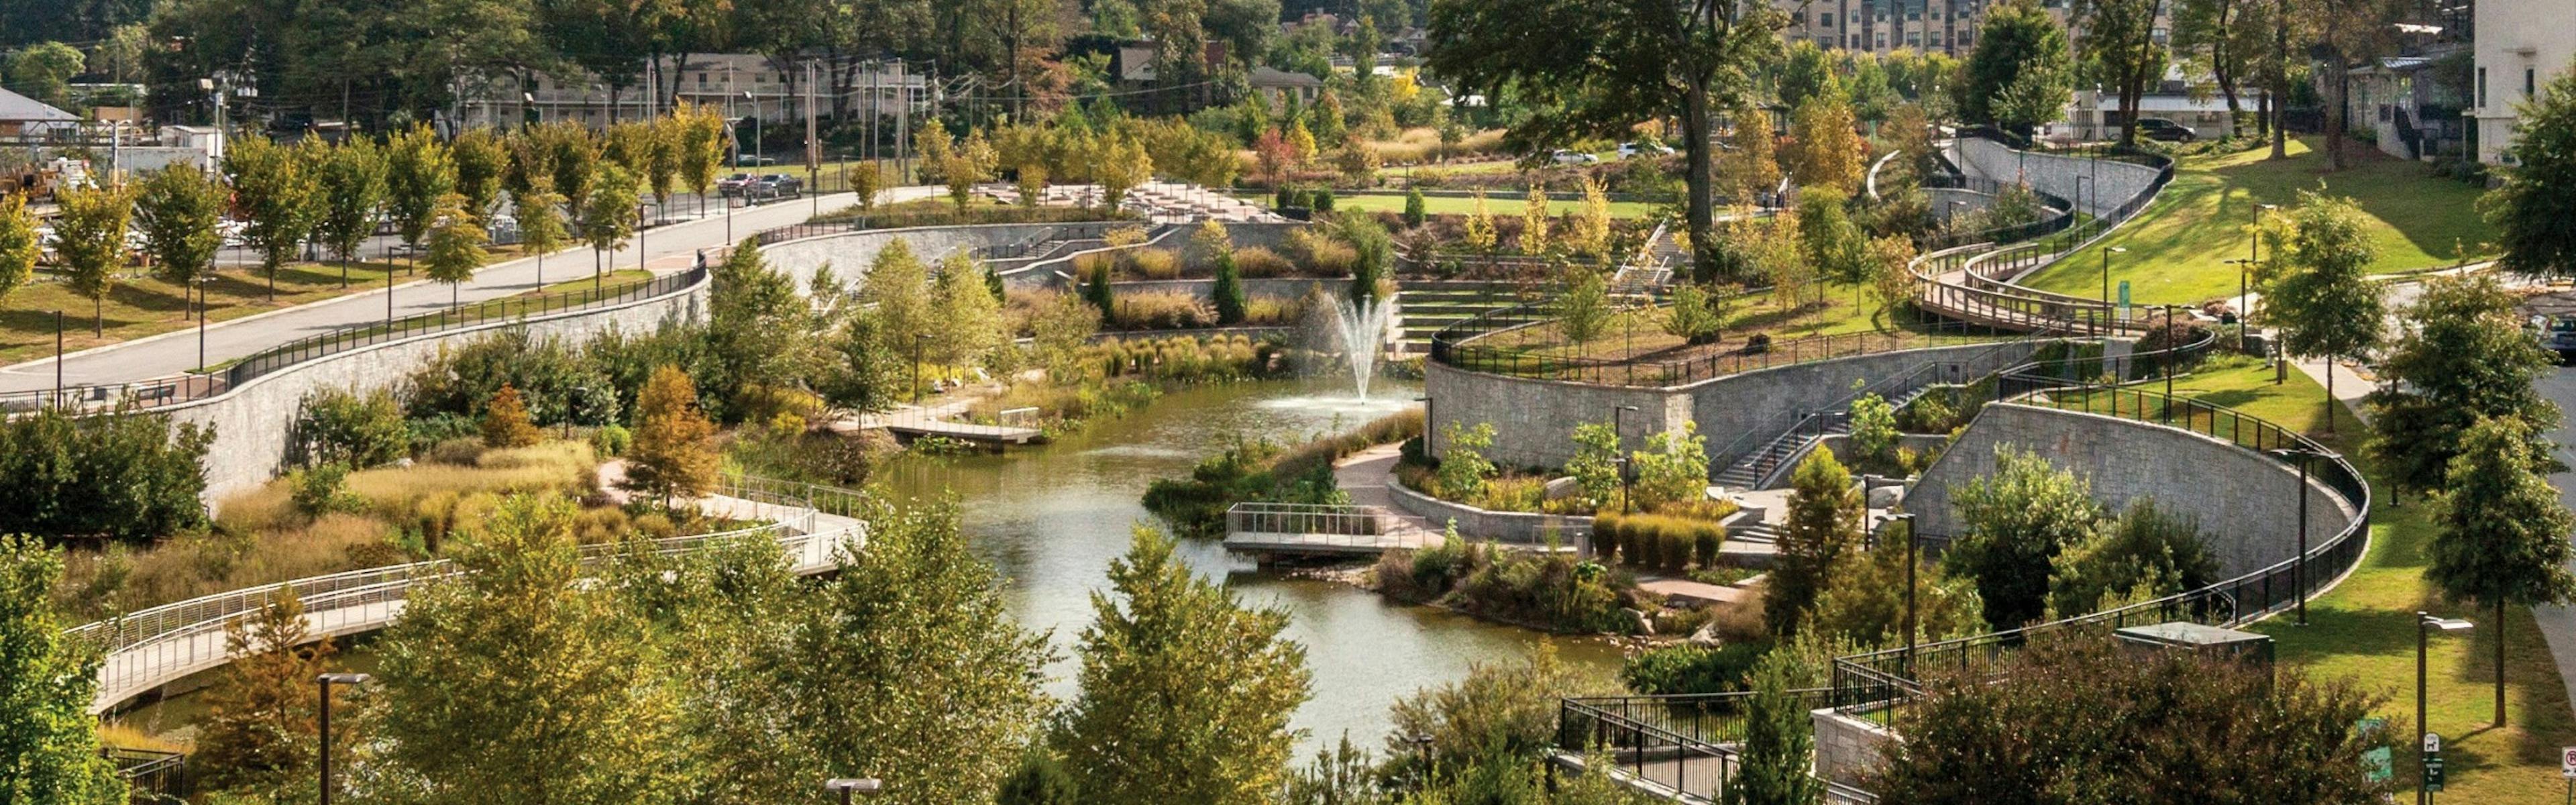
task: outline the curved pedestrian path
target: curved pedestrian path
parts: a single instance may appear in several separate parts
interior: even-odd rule
[[[312,640],[378,631],[399,619],[411,589],[461,573],[444,559],[330,574],[214,594],[155,607],[67,630],[100,646],[105,655],[90,713],[103,714],[171,683],[229,663],[229,629],[291,591],[306,610],[303,619]],[[844,554],[864,547],[867,527],[848,506],[823,503],[815,498],[850,499],[852,493],[746,478],[743,484],[692,501],[701,512],[712,517],[769,524],[717,533],[660,539],[650,543],[653,552],[673,556],[740,539],[774,540],[790,572],[809,576],[836,570]],[[625,544],[606,543],[582,547],[583,562],[608,561],[628,550]]]

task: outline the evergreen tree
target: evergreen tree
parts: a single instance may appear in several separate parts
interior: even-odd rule
[[[433,218],[433,227],[429,234],[424,266],[430,279],[447,284],[451,287],[451,307],[457,306],[462,283],[472,280],[475,272],[489,257],[483,246],[487,233],[465,207],[466,199],[461,194],[451,193],[441,199]]]
[[[554,496],[519,496],[505,500],[452,555],[458,572],[413,587],[402,615],[377,643],[378,659],[369,732],[374,773],[403,783],[407,801],[436,805],[535,805],[560,802],[670,803],[682,758],[669,687],[657,681],[643,621],[621,611],[611,593],[587,583],[573,532],[574,506]]]
[[[1034,739],[1051,703],[1040,687],[1049,654],[1046,637],[1016,625],[1007,610],[1003,576],[976,554],[951,501],[898,509],[881,503],[864,504],[858,517],[869,525],[867,547],[843,556],[843,568],[816,593],[796,596],[783,654],[774,660],[787,722],[822,768],[862,769],[901,787],[901,802],[968,803],[992,801],[1022,748]]]
[[[638,396],[635,438],[624,483],[625,488],[657,498],[667,506],[675,498],[696,497],[714,486],[721,459],[714,443],[715,427],[697,407],[697,394],[689,376],[673,365],[658,366]]]
[[[2283,351],[2291,356],[2326,359],[2325,431],[2333,433],[2335,362],[2360,359],[2380,342],[2383,316],[2382,288],[2365,275],[2377,251],[2363,213],[2349,200],[2301,190],[2299,207],[2292,215],[2296,231],[2291,244],[2289,273],[2275,280],[2264,302],[2268,318],[2280,326]]]
[[[2566,567],[2576,552],[2567,539],[2576,521],[2542,472],[2555,464],[2545,443],[2529,423],[2509,418],[2480,418],[2461,435],[2458,454],[2453,458],[2435,512],[2436,535],[2425,577],[2450,600],[2489,607],[2493,611],[2492,626],[2484,630],[2495,646],[2495,725],[2506,725],[2504,644],[2505,608],[2566,604],[2576,599],[2576,576]]]
[[[254,615],[228,625],[226,681],[209,694],[209,713],[191,761],[209,789],[294,802],[313,790],[312,769],[319,743],[316,720],[321,692],[314,681],[336,650],[326,635],[315,641],[305,620],[305,608],[292,585],[283,588]]]
[[[1109,566],[1110,591],[1092,594],[1096,621],[1083,632],[1078,650],[1080,695],[1062,715],[1054,743],[1061,750],[1085,800],[1092,803],[1183,802],[1211,805],[1251,805],[1268,801],[1294,744],[1289,718],[1310,693],[1303,646],[1280,638],[1289,614],[1276,608],[1247,609],[1224,587],[1196,576],[1174,553],[1173,539],[1141,526],[1128,553]]]
[[[1815,685],[1818,674],[1807,664],[1800,651],[1774,649],[1756,665],[1751,677],[1755,692],[1747,708],[1740,768],[1723,791],[1723,805],[1816,805],[1824,800],[1825,782],[1811,771],[1814,751],[1814,732],[1810,705],[1791,691]]]
[[[1082,293],[1084,299],[1097,308],[1103,321],[1114,321],[1116,314],[1116,302],[1111,281],[1111,267],[1109,261],[1104,260],[1096,262]]]
[[[996,805],[1078,805],[1080,799],[1073,779],[1053,755],[1038,749],[1023,756],[1018,767],[1004,780],[995,800]]]
[[[1218,323],[1222,325],[1238,324],[1246,320],[1248,303],[1233,253],[1229,250],[1218,253],[1215,259],[1216,264],[1213,294]]]
[[[1861,534],[1864,503],[1850,475],[1831,450],[1819,447],[1793,472],[1786,520],[1778,538],[1778,558],[1764,586],[1764,614],[1773,633],[1794,635],[1831,580],[1845,554],[1857,549]]]
[[[2576,69],[2560,69],[2538,95],[2517,107],[2518,120],[2512,152],[2517,167],[2504,173],[2504,185],[2479,199],[2479,206],[2499,232],[2498,243],[2504,250],[2498,266],[2523,275],[2558,277],[2576,276],[2576,195],[2566,191],[2576,185]]]
[[[66,285],[77,295],[94,301],[94,337],[103,337],[103,300],[113,290],[124,261],[127,229],[132,210],[131,193],[121,188],[70,189],[56,194],[60,210],[54,225],[55,246]]]
[[[2538,391],[2537,384],[2555,371],[2555,356],[2525,332],[2516,309],[2520,298],[2492,277],[2471,275],[2431,279],[2403,318],[2401,334],[2376,366],[2383,381],[2368,397],[2371,433],[2365,449],[2400,488],[2426,492],[2439,490],[2465,430],[2479,417],[2514,417],[2545,431],[2556,426],[2561,412]]]
[[[85,638],[66,634],[50,603],[63,571],[63,556],[31,535],[0,535],[0,802],[9,805],[124,805],[128,790],[113,764],[101,755],[96,719],[87,712],[96,697],[100,660],[97,649]]]
[[[1403,219],[1408,228],[1417,228],[1427,222],[1427,200],[1418,188],[1408,187],[1405,200]]]
[[[536,444],[543,437],[533,424],[521,394],[515,386],[505,383],[485,406],[480,428],[484,444],[488,447],[499,448],[523,447]]]

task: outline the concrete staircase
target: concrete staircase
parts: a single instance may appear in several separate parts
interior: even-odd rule
[[[1398,283],[1397,301],[1401,314],[1401,344],[1406,355],[1427,355],[1432,336],[1442,329],[1486,312],[1510,307],[1522,302],[1526,284],[1508,282],[1438,280],[1403,280]]]
[[[1776,478],[1813,445],[1828,436],[1848,435],[1851,431],[1848,403],[1863,394],[1878,393],[1896,409],[1901,409],[1930,390],[1937,364],[1927,364],[1918,369],[1863,390],[1824,410],[1807,414],[1773,437],[1731,462],[1713,477],[1714,485],[1731,490],[1750,490],[1762,488]]]

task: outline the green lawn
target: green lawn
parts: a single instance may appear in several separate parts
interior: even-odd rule
[[[2429,646],[2429,721],[2444,736],[2448,780],[2444,800],[2466,803],[2559,803],[2567,790],[2557,771],[2557,747],[2576,746],[2576,716],[2571,716],[2561,677],[2528,608],[2509,608],[2506,627],[2508,727],[2492,726],[2494,630],[2491,612],[2458,607],[2441,601],[2422,577],[2432,532],[2426,502],[2413,497],[2394,507],[2383,496],[2373,513],[2372,543],[2360,567],[2333,590],[2309,602],[2310,625],[2301,628],[2288,613],[2249,627],[2275,638],[2279,661],[2319,679],[2346,679],[2385,698],[2377,710],[2413,740],[2414,611],[2473,620],[2478,628],[2466,637],[2436,637]],[[2287,384],[2273,385],[2271,369],[2254,366],[2195,375],[2177,380],[2177,392],[2235,408],[2283,425],[2299,428],[2349,454],[2359,443],[2363,428],[2346,407],[2335,406],[2335,437],[2322,434],[2324,389],[2301,372],[2291,371]],[[2400,780],[2412,778],[2411,754],[2398,750]],[[2376,495],[2386,495],[2386,485],[2364,464]]]
[[[1404,195],[1336,195],[1335,208],[1372,212],[1402,212],[1406,206]],[[1465,197],[1425,196],[1425,212],[1434,215],[1468,215],[1473,211],[1474,199]],[[1487,211],[1494,216],[1517,216],[1523,211],[1525,203],[1523,194],[1498,194],[1488,194]],[[1648,202],[1612,201],[1609,205],[1612,218],[1639,218],[1653,214],[1657,206]],[[1550,213],[1560,215],[1582,212],[1584,203],[1578,200],[1551,200]]]
[[[2373,267],[2376,274],[2458,263],[2465,253],[2477,256],[2496,235],[2473,208],[2481,190],[2459,182],[2432,176],[2424,165],[2379,156],[2337,173],[2323,173],[2324,155],[2311,151],[2314,141],[2292,141],[2287,160],[2268,160],[2268,149],[2183,159],[2175,178],[2146,211],[2105,241],[2031,276],[2025,284],[2039,289],[2088,296],[2100,293],[2103,246],[2124,247],[2128,253],[2111,255],[2110,280],[2131,282],[2133,298],[2143,303],[2195,303],[2236,294],[2237,269],[2223,261],[2248,256],[2250,237],[2246,231],[2260,204],[2294,205],[2299,190],[2316,190],[2351,197],[2374,222],[2374,235],[2380,254]]]

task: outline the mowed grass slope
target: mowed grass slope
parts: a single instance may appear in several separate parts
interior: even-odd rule
[[[2398,503],[2363,458],[2354,457],[2373,481],[2372,543],[2361,565],[2336,588],[2310,602],[2307,627],[2286,612],[2248,628],[2275,638],[2279,663],[2319,680],[2344,679],[2385,698],[2377,712],[2402,731],[2400,746],[2411,745],[2414,719],[2415,611],[2476,621],[2472,634],[2433,637],[2428,647],[2429,726],[2444,736],[2448,781],[2443,800],[2467,803],[2560,803],[2566,792],[2557,764],[2559,746],[2576,746],[2576,725],[2562,679],[2529,608],[2509,607],[2503,632],[2506,647],[2508,727],[2492,726],[2494,640],[2493,611],[2449,604],[2422,578],[2434,532],[2428,502],[2412,496]],[[2324,388],[2301,372],[2290,371],[2287,384],[2273,385],[2271,369],[2255,366],[2192,375],[2177,381],[2177,393],[2234,408],[2305,432],[2348,454],[2356,452],[2366,431],[2348,408],[2334,406],[2334,435],[2325,434]],[[2396,761],[2401,782],[2413,780],[2413,753],[2401,747]],[[2212,490],[2213,494],[2252,494],[2253,490]]]
[[[2025,279],[2024,284],[2044,290],[2090,296],[2100,294],[2103,247],[2123,247],[2128,253],[2111,255],[2111,282],[2131,282],[2133,298],[2144,303],[2195,303],[2234,295],[2239,287],[2236,267],[2224,261],[2249,256],[2251,225],[2260,204],[2295,205],[2300,190],[2315,190],[2352,198],[2371,220],[2379,254],[2372,273],[2389,273],[2450,264],[2486,253],[2495,234],[2474,208],[2481,189],[2431,174],[2428,166],[2371,153],[2343,171],[2328,174],[2316,140],[2293,140],[2286,160],[2270,160],[2268,149],[2182,159],[2173,180],[2146,211],[2105,240]]]

